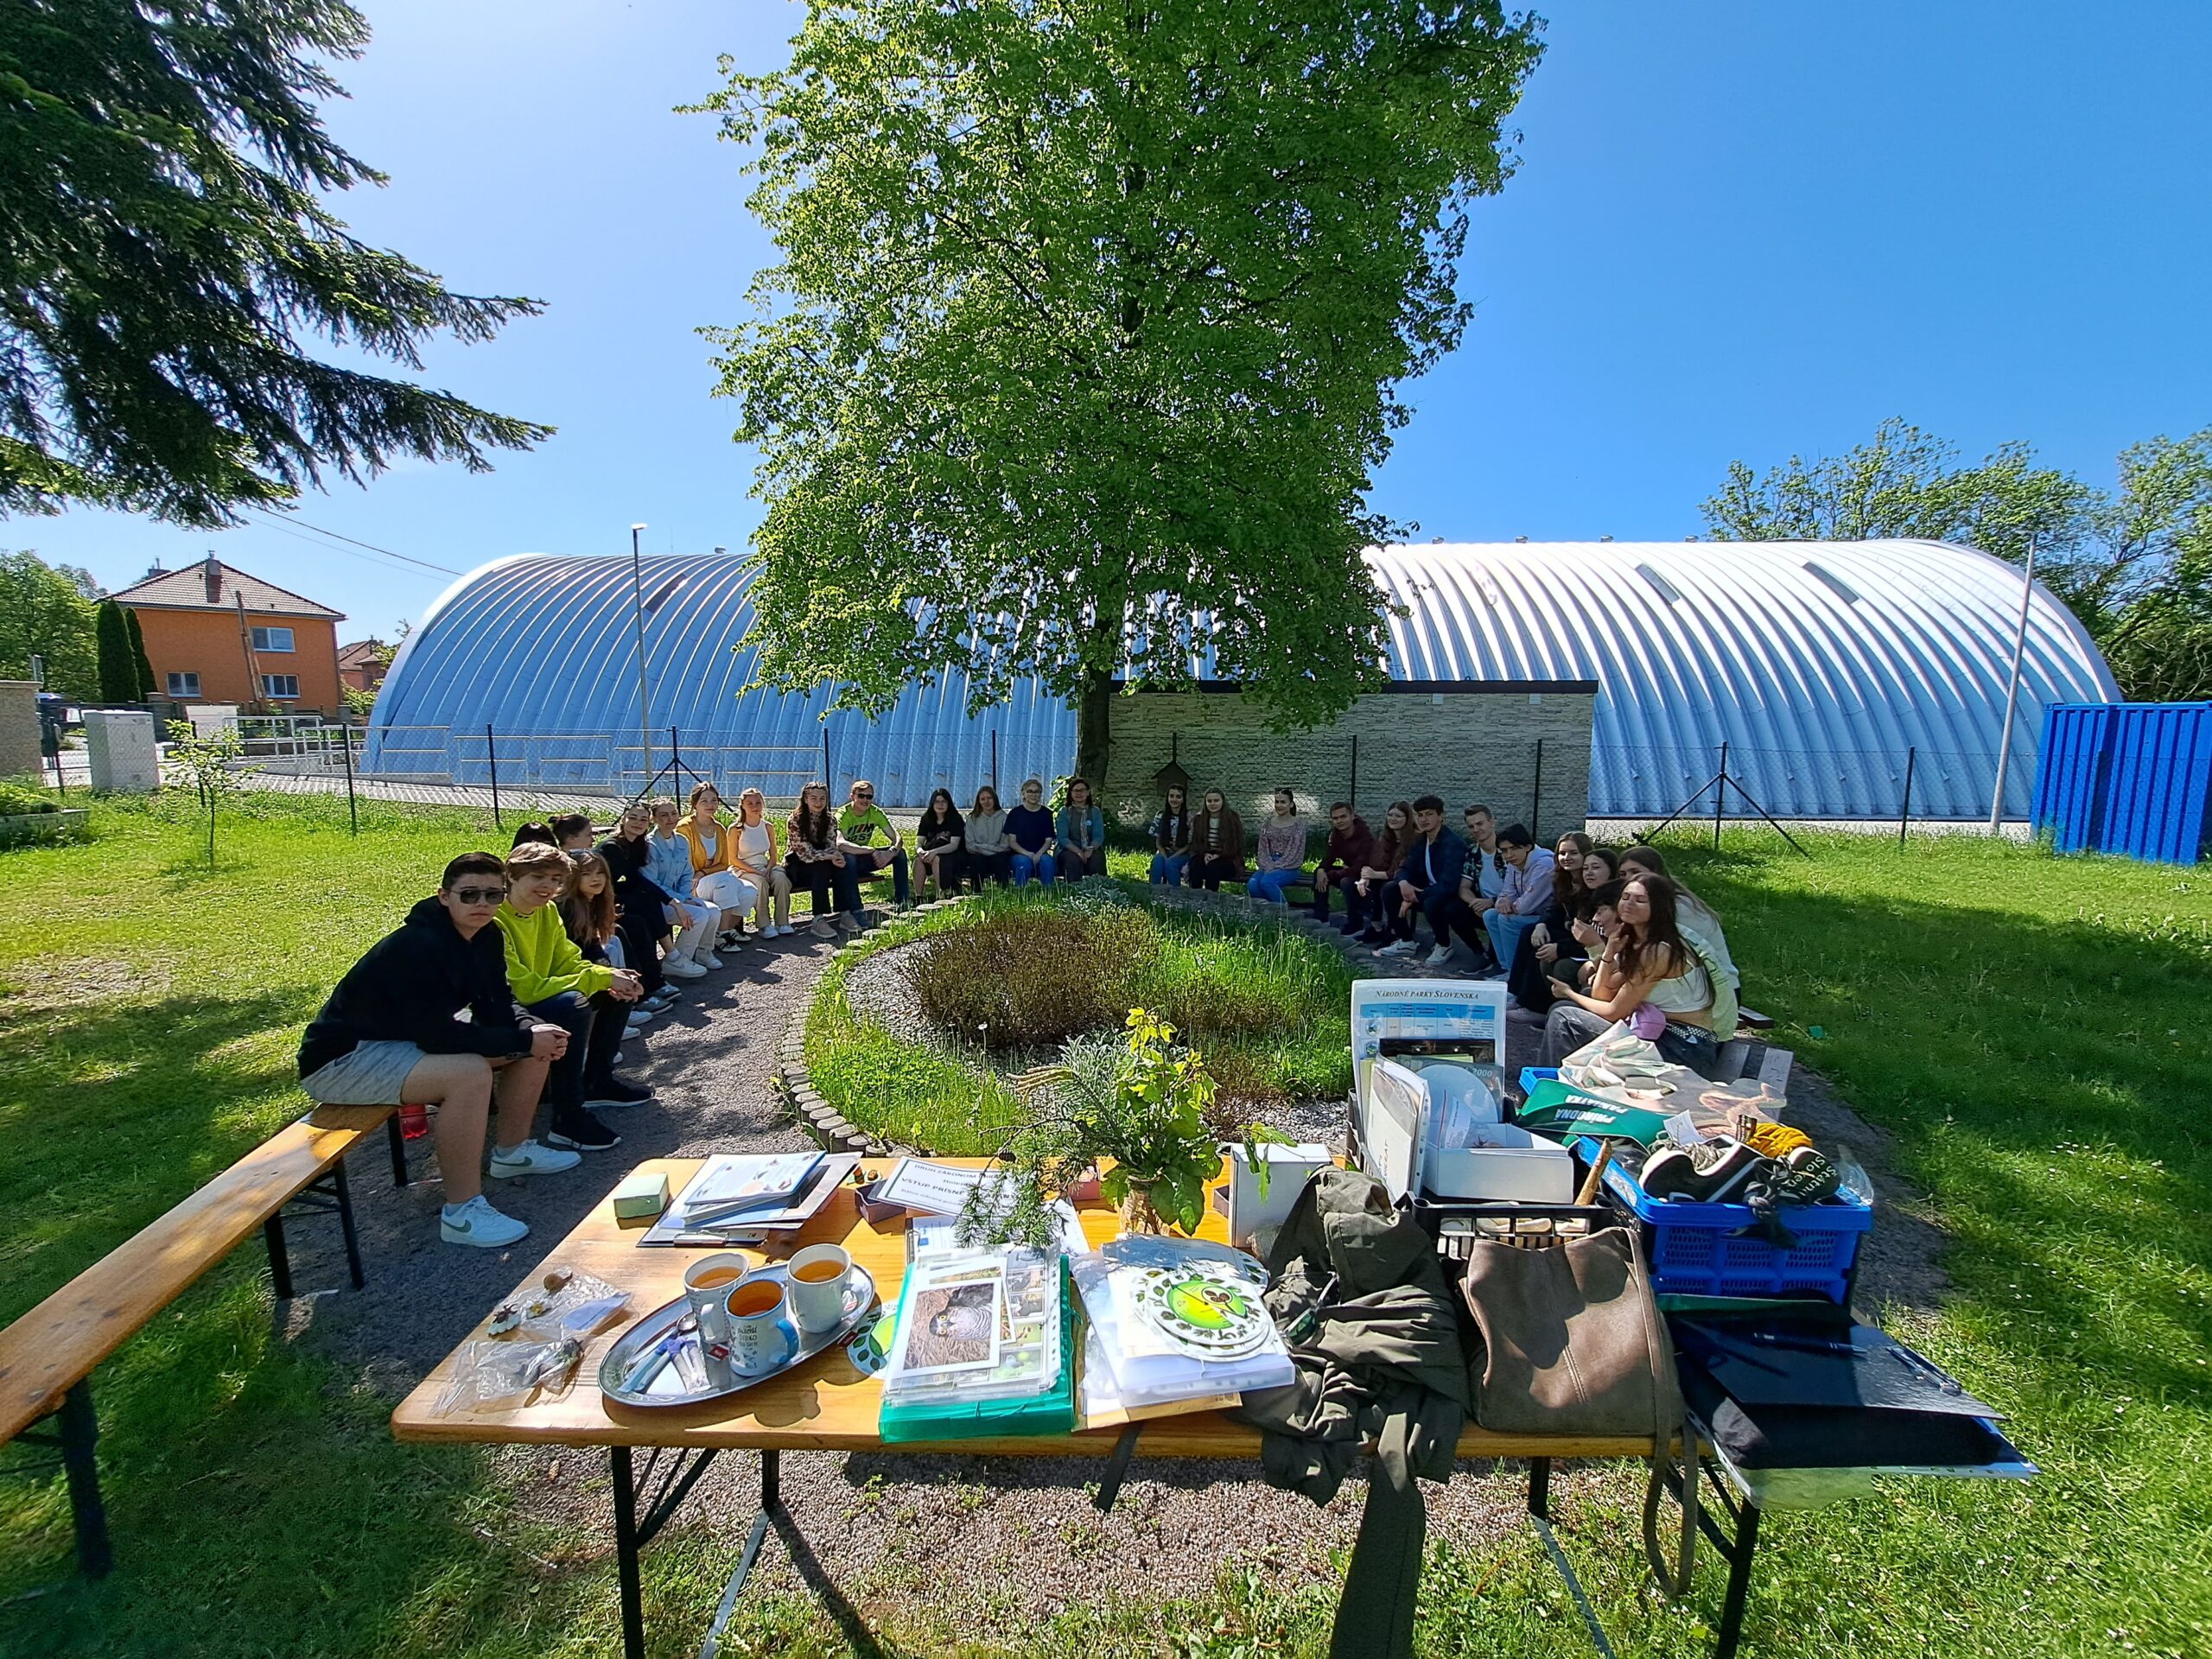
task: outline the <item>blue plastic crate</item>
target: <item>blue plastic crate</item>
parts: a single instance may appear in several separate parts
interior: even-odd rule
[[[1615,1164],[1608,1164],[1603,1181],[1609,1194],[1643,1221],[1654,1287],[1657,1293],[1730,1296],[1764,1296],[1811,1291],[1840,1303],[1847,1301],[1859,1243],[1872,1224],[1872,1207],[1864,1197],[1847,1186],[1839,1202],[1782,1210],[1781,1219],[1798,1240],[1793,1249],[1780,1249],[1756,1233],[1740,1236],[1757,1224],[1749,1205],[1652,1199],[1632,1173]],[[1572,1147],[1586,1163],[1599,1156],[1599,1144],[1589,1137],[1576,1137]]]

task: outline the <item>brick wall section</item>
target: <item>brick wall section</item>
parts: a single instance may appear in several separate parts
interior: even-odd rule
[[[1099,792],[1109,810],[1131,823],[1147,822],[1159,801],[1154,775],[1172,756],[1192,777],[1194,800],[1207,787],[1221,787],[1249,829],[1270,811],[1273,789],[1286,784],[1296,791],[1301,809],[1316,816],[1351,789],[1352,739],[1357,736],[1357,807],[1378,830],[1388,803],[1433,791],[1446,799],[1455,828],[1459,809],[1478,800],[1491,804],[1502,822],[1528,821],[1541,840],[1586,820],[1594,692],[1515,690],[1414,690],[1362,696],[1335,723],[1312,730],[1283,734],[1268,731],[1264,715],[1234,691],[1145,692],[1116,700],[1108,775]],[[1537,796],[1537,743],[1542,741],[1540,807]]]

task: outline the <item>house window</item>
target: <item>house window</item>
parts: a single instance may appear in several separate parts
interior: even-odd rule
[[[173,699],[194,698],[200,696],[200,677],[195,672],[170,671],[166,674],[167,695]]]
[[[299,678],[295,675],[264,674],[261,677],[264,696],[271,699],[296,699],[300,696]]]
[[[255,650],[276,652],[292,652],[296,650],[294,630],[289,627],[270,626],[256,626],[251,629],[252,645]]]

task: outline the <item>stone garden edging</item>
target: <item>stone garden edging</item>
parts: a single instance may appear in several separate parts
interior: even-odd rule
[[[1303,907],[1273,905],[1241,893],[1212,893],[1185,887],[1153,887],[1145,893],[1146,901],[1167,908],[1205,912],[1258,922],[1270,921],[1331,944],[1357,971],[1399,977],[1459,977],[1446,968],[1430,969],[1420,957],[1380,963],[1375,950],[1341,933],[1334,925],[1316,921]],[[895,1149],[847,1120],[816,1088],[804,1057],[805,1030],[813,1000],[811,992],[787,1017],[780,1041],[777,1079],[794,1119],[830,1152],[851,1151],[877,1157],[888,1155]],[[835,963],[852,958],[868,943],[870,928],[840,944],[827,961]],[[964,895],[926,901],[906,914],[918,914],[966,902]]]

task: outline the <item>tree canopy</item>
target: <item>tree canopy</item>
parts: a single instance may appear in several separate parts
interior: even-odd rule
[[[231,523],[238,505],[283,502],[332,471],[357,481],[397,456],[454,461],[480,471],[490,450],[528,447],[551,429],[478,409],[451,394],[308,356],[306,335],[419,370],[421,343],[440,330],[474,342],[539,306],[530,299],[461,296],[398,253],[367,247],[327,210],[321,195],[385,179],[337,145],[325,130],[315,102],[341,92],[321,60],[358,56],[368,26],[346,0],[12,0],[0,10],[0,194],[9,221],[0,238],[0,512],[51,512],[73,500],[105,504],[196,525]]]
[[[783,256],[752,284],[753,321],[708,331],[768,510],[753,550],[759,679],[784,690],[830,684],[838,704],[878,711],[950,664],[964,665],[977,708],[1029,675],[1079,705],[1078,767],[1101,766],[1113,682],[1171,685],[1188,678],[1194,645],[1287,725],[1327,718],[1381,671],[1383,603],[1360,554],[1393,529],[1368,506],[1369,478],[1408,414],[1396,387],[1453,348],[1470,316],[1454,288],[1472,199],[1499,188],[1511,170],[1505,122],[1539,54],[1538,22],[1491,3],[1268,0],[849,0],[812,5],[784,70],[739,73],[704,104],[752,153],[752,206]]]
[[[2212,426],[2180,439],[2157,436],[2126,448],[2117,459],[2117,486],[2108,492],[2057,469],[2038,467],[2025,443],[2009,443],[1976,464],[1961,465],[1957,448],[1897,418],[1884,422],[1871,442],[1831,458],[1791,458],[1760,476],[1741,460],[1732,462],[1722,489],[1701,505],[1709,530],[1719,539],[1851,539],[1890,536],[1962,542],[2020,564],[2035,540],[2037,578],[2073,609],[2103,652],[2126,696],[2148,702],[2212,697]]]
[[[0,679],[29,679],[33,655],[44,657],[48,688],[72,699],[92,699],[99,695],[93,602],[73,577],[85,575],[71,567],[49,567],[34,552],[25,550],[0,553]]]

